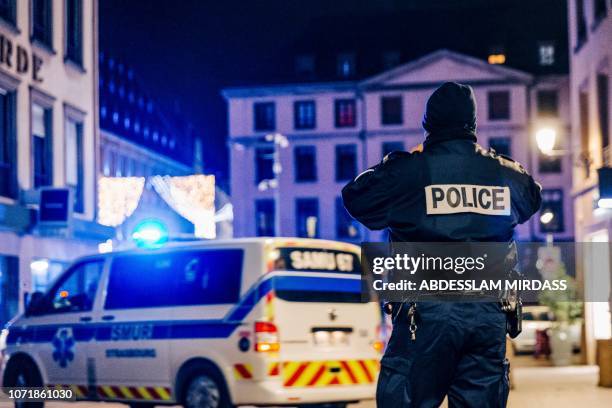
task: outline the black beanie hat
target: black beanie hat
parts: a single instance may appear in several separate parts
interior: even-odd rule
[[[430,133],[434,133],[438,131],[450,129],[462,129],[471,132],[475,132],[476,128],[476,105],[473,91],[470,86],[452,82],[446,82],[437,89],[433,93],[428,100],[426,106],[426,111],[422,123],[423,128]]]

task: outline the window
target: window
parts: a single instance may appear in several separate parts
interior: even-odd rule
[[[399,65],[400,61],[401,55],[399,51],[387,51],[383,53],[383,68],[386,69],[390,69],[398,65]]]
[[[31,0],[31,15],[32,13],[31,22],[31,33],[32,39],[52,48],[52,38],[53,30],[52,25],[53,21],[52,14],[52,0]]]
[[[558,92],[555,90],[542,90],[537,92],[537,104],[538,114],[543,117],[558,117]]]
[[[356,124],[356,103],[354,99],[340,99],[335,101],[335,126],[339,128],[346,127],[354,127]]]
[[[157,254],[128,255],[116,257],[110,270],[105,309],[123,309],[222,304],[233,304],[239,299],[242,268],[244,254],[242,249],[211,249],[174,252]],[[143,280],[143,271],[146,271],[147,278]]]
[[[355,54],[351,53],[344,53],[338,55],[337,60],[337,75],[342,78],[349,78],[354,76],[356,72],[355,67]]]
[[[276,126],[275,121],[275,106],[274,102],[262,102],[254,104],[254,131],[271,131],[275,130]]]
[[[584,44],[587,40],[587,28],[586,17],[584,7],[584,0],[575,0],[576,14],[576,25],[577,23],[576,30],[577,35],[576,44],[576,48],[580,48],[582,44]]]
[[[488,116],[489,120],[506,120],[510,119],[510,95],[509,91],[493,91],[488,93]]]
[[[295,182],[312,182],[317,180],[316,155],[316,151],[315,146],[296,146],[294,149],[295,177]]]
[[[381,123],[384,125],[397,125],[403,123],[403,114],[402,110],[403,105],[401,96],[386,96],[381,98],[381,110],[382,114],[381,119]]]
[[[404,149],[404,143],[400,141],[392,141],[390,142],[383,142],[382,145],[382,158],[383,158],[390,153],[394,151],[403,151]]]
[[[336,238],[342,240],[358,240],[360,236],[359,224],[352,218],[344,206],[343,202],[342,197],[337,197],[335,203],[336,232]]]
[[[51,109],[46,109],[35,103],[32,106],[32,147],[34,179],[34,188],[52,185],[52,160],[53,156],[52,145],[51,123],[52,113]]]
[[[610,152],[607,151],[610,143],[609,114],[610,107],[609,102],[610,93],[609,92],[609,82],[607,74],[600,74],[597,75],[597,87],[598,109],[598,115],[601,138],[601,144],[604,151],[604,158],[607,159],[607,164],[610,164]]]
[[[538,161],[538,169],[540,173],[561,173],[562,169],[562,155],[547,155],[539,152]],[[555,141],[555,145],[553,146],[553,150],[557,151],[561,149],[561,141],[558,136]]]
[[[65,153],[66,175],[66,184],[73,189],[74,195],[74,211],[80,213],[84,213],[84,175],[83,152],[83,123],[66,117],[65,126],[65,137],[66,149]]]
[[[307,77],[313,77],[315,72],[315,60],[313,55],[309,54],[305,54],[296,56],[295,61],[295,71],[298,76]]]
[[[274,148],[270,147],[261,147],[255,149],[255,174],[256,178],[255,181],[257,185],[264,180],[270,180],[274,179],[274,174],[273,170],[274,164]]]
[[[39,292],[43,293],[48,291],[50,287],[66,268],[67,265],[63,262],[42,258],[35,258],[30,262],[31,282],[32,292]]]
[[[337,145],[335,150],[336,162],[336,181],[346,181],[351,180],[357,175],[357,149],[355,144],[348,144],[346,145]]]
[[[65,51],[66,53],[65,58],[81,66],[83,62],[82,53],[82,28],[82,0],[66,0],[65,6],[66,8],[66,23],[65,32],[66,38]]]
[[[563,195],[563,190],[559,189],[546,189],[542,191],[542,203],[540,211],[541,218],[540,219],[540,229],[542,233],[558,233],[564,231]],[[547,213],[552,214],[552,219],[550,216],[546,217],[541,216]],[[543,218],[549,222],[544,223]]]
[[[115,158],[115,165],[114,170],[115,168],[114,176],[117,177],[125,177],[126,175],[124,170],[126,166],[125,165],[126,157],[122,156],[120,152],[118,152]]]
[[[34,314],[60,313],[75,312],[83,312],[92,310],[104,264],[104,260],[93,260],[79,263],[69,269],[51,289],[38,304],[34,306]]]
[[[552,155],[547,155],[539,152],[539,173],[560,173],[562,169],[562,162],[561,157]]]
[[[14,26],[16,23],[16,0],[0,0],[0,18]]]
[[[313,238],[319,237],[319,206],[318,199],[314,198],[302,198],[300,199],[296,199],[296,233],[298,237]]]
[[[594,0],[594,10],[593,8],[594,15],[594,19],[596,22],[599,21],[604,18],[607,14],[607,0]]]
[[[508,137],[493,137],[489,139],[489,147],[494,150],[498,154],[507,156],[511,158],[511,139]]]
[[[555,61],[555,46],[551,43],[543,43],[539,45],[539,64],[542,66],[549,66],[554,65]]]
[[[111,176],[111,169],[114,159],[114,153],[112,152],[108,149],[103,149],[103,154],[102,152],[103,160],[103,174],[106,178],[107,177]]]
[[[491,47],[490,47],[489,51],[488,60],[487,58],[489,64],[497,64],[501,65],[506,63],[506,58],[505,47],[501,45],[496,45]]]
[[[295,101],[294,104],[294,129],[314,129],[316,125],[316,106],[314,101]]]
[[[368,291],[363,292],[358,289],[354,290],[327,290],[313,290],[309,288],[283,288],[275,288],[275,295],[282,300],[290,302],[304,302],[327,303],[353,303],[357,304],[362,303],[368,303],[371,299]]]
[[[276,236],[275,225],[275,203],[273,199],[258,199],[255,203],[256,236]]]
[[[6,256],[0,255],[0,327],[4,327],[5,323],[6,323],[17,314],[20,300],[19,287],[19,259],[14,256]]]
[[[17,165],[16,142],[15,119],[15,96],[14,92],[10,92],[0,89],[0,181],[0,196],[12,198],[17,198],[18,194],[17,181]]]

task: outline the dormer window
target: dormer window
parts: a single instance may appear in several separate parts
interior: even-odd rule
[[[554,65],[555,61],[555,49],[554,44],[549,42],[539,44],[539,65],[544,66],[549,66]]]
[[[355,54],[351,53],[343,53],[338,55],[337,60],[337,75],[342,78],[350,78],[354,76],[356,71],[355,66]]]
[[[505,64],[506,60],[506,56],[504,47],[502,46],[495,46],[490,48],[490,51],[487,59],[489,64]]]

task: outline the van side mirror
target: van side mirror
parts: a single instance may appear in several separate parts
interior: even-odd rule
[[[28,316],[34,314],[37,309],[41,303],[41,302],[44,297],[43,293],[38,291],[37,291],[35,292],[34,292],[30,295],[25,308],[27,317]]]

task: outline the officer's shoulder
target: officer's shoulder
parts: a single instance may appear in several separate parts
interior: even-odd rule
[[[500,165],[504,167],[522,174],[527,174],[527,172],[521,164],[510,157],[506,155],[498,153],[492,148],[486,149],[478,146],[480,154],[498,162]]]
[[[420,154],[420,152],[412,152],[402,151],[396,150],[398,151],[393,151],[384,156],[383,161],[383,163],[397,163],[409,160],[415,156],[416,154]]]

